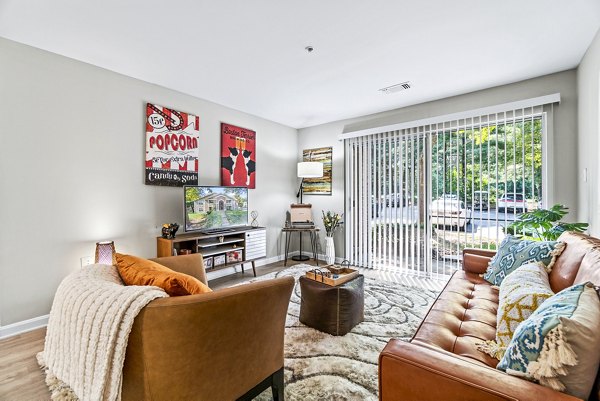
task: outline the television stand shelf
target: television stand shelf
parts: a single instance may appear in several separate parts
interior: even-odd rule
[[[208,249],[202,249],[198,252],[202,253],[203,257],[213,256],[218,254],[225,253],[238,250],[242,250],[245,248],[241,247],[236,247],[228,246],[220,247],[222,246],[219,246]]]
[[[210,233],[188,233],[180,235],[172,239],[168,239],[161,237],[157,237],[157,257],[161,257],[194,253],[199,253],[203,255],[206,272],[214,271],[240,264],[244,273],[244,263],[251,263],[254,275],[256,277],[255,264],[256,260],[266,257],[266,229],[262,227],[253,228],[243,227],[238,229],[232,229],[228,232]]]

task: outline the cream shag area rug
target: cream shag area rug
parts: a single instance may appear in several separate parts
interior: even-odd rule
[[[263,276],[253,281],[257,281],[290,275],[296,277],[296,282],[288,311],[285,334],[285,401],[350,400],[378,400],[378,356],[391,337],[406,340],[410,339],[437,296],[436,291],[378,280],[365,277],[365,320],[344,336],[333,336],[308,327],[299,322],[300,302],[300,290],[297,278],[314,267],[300,264],[281,271]],[[257,399],[263,401],[272,399],[270,388]]]

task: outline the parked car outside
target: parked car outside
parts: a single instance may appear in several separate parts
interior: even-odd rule
[[[396,207],[405,206],[406,202],[403,198],[402,193],[391,193],[381,197],[385,199],[385,203],[384,201],[386,207]]]
[[[522,194],[506,194],[497,200],[497,208],[498,212],[504,212],[508,210],[511,210],[515,212],[527,212],[527,204]]]
[[[458,194],[443,194],[437,199],[440,200],[459,200],[459,198]]]
[[[440,199],[433,201],[430,208],[431,223],[440,226],[448,226],[460,228],[464,228],[470,223],[472,215],[472,210],[466,207],[463,201],[448,199],[444,199],[440,198]]]

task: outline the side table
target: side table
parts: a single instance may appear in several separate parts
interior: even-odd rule
[[[286,234],[285,243],[285,253],[284,266],[287,266],[287,262],[289,251],[289,246],[291,239],[293,233],[299,233],[300,249],[300,254],[297,256],[293,256],[292,259],[298,261],[305,261],[310,259],[310,257],[302,254],[302,233],[308,232],[310,236],[313,257],[318,267],[317,246],[317,233],[321,230],[317,227],[303,228],[305,227],[285,227],[281,230]]]

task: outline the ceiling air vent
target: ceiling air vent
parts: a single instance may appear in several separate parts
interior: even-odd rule
[[[390,94],[409,89],[411,88],[411,85],[409,81],[408,81],[401,83],[397,84],[387,87],[379,89],[379,91],[386,94]]]

